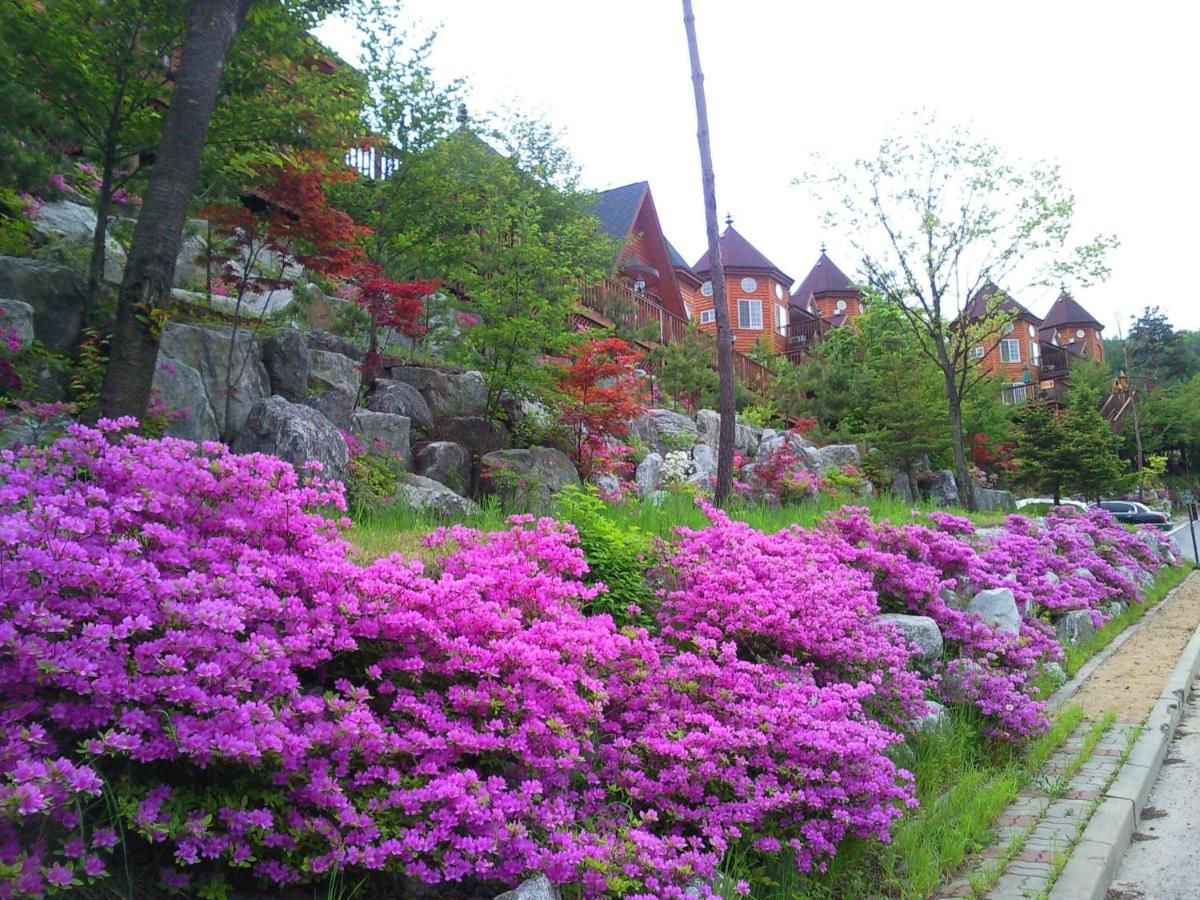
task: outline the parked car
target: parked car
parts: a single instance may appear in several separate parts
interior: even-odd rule
[[[1022,509],[1029,506],[1045,506],[1049,507],[1055,505],[1054,498],[1041,497],[1039,498],[1025,498],[1014,501],[1016,509]],[[1086,511],[1087,507],[1085,503],[1077,500],[1067,499],[1060,499],[1059,505],[1064,506],[1068,506],[1079,511]]]
[[[1148,525],[1165,530],[1171,528],[1171,518],[1165,513],[1152,510],[1145,505],[1135,501],[1114,501],[1101,501],[1098,506],[1111,514],[1117,521],[1128,524],[1141,525]]]

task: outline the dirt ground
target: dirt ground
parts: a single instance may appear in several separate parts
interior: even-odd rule
[[[1130,638],[1088,678],[1078,692],[1066,702],[1070,705],[1082,704],[1087,718],[1099,718],[1108,710],[1114,710],[1118,721],[1139,724],[1149,713],[1174,668],[1183,649],[1200,623],[1200,571],[1190,575],[1165,602],[1159,612],[1145,621],[1140,630]]]

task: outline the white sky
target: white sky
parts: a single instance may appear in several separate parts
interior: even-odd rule
[[[805,275],[825,241],[832,259],[852,275],[857,261],[843,236],[825,231],[807,188],[791,186],[817,152],[841,168],[874,149],[888,125],[920,106],[947,122],[967,122],[1015,158],[1057,160],[1077,198],[1075,234],[1080,243],[1098,233],[1116,233],[1123,245],[1110,256],[1111,280],[1074,295],[1105,324],[1110,338],[1146,305],[1161,305],[1177,328],[1200,329],[1200,302],[1191,280],[1200,207],[1200,3],[1153,0],[1135,4],[1093,0],[1014,0],[1006,3],[857,0],[694,0],[708,99],[719,207],[748,239],[797,281]],[[590,188],[602,189],[647,179],[667,235],[692,263],[705,244],[694,104],[679,0],[406,0],[403,16],[440,29],[432,60],[438,76],[468,78],[472,112],[483,113],[510,103],[540,113],[561,128]],[[349,60],[356,57],[356,33],[339,23],[328,23],[317,34]],[[1044,316],[1055,291],[1016,293],[1033,312]]]

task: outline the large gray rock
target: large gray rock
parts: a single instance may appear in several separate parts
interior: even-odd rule
[[[61,261],[69,264],[72,257],[83,260],[90,260],[90,253],[98,218],[92,207],[64,200],[45,203],[31,216],[31,224],[35,233],[43,240],[79,248],[76,252],[51,253]],[[112,231],[118,219],[112,218],[106,236],[105,266],[103,275],[105,282],[120,283],[126,256],[124,249],[113,236]]]
[[[977,511],[1008,511],[1015,510],[1015,502],[1012,492],[986,489],[976,484],[972,484],[972,491]]]
[[[987,669],[976,660],[965,658],[949,661],[941,682],[941,693],[944,698],[955,703],[968,702],[974,697],[981,679],[987,675]]]
[[[950,470],[939,470],[933,474],[929,482],[929,493],[931,501],[940,506],[957,505],[960,500],[954,473]]]
[[[411,508],[417,510],[430,511],[440,516],[449,517],[468,516],[479,512],[479,506],[471,500],[463,497],[441,483],[420,475],[409,474],[404,476],[397,490],[397,499]]]
[[[457,443],[467,447],[473,456],[480,457],[493,452],[503,450],[511,446],[511,436],[508,430],[503,424],[478,416],[452,416],[438,419],[435,426],[435,435],[437,440]]]
[[[404,416],[359,409],[354,412],[352,421],[351,434],[362,443],[367,451],[391,456],[399,460],[402,466],[407,469],[412,467],[412,449],[410,439],[410,421]]]
[[[494,900],[561,900],[561,894],[545,875],[538,875],[523,882],[514,889],[498,895]]]
[[[214,308],[230,314],[235,314],[245,319],[262,319],[272,317],[289,309],[296,303],[293,289],[281,287],[258,292],[246,290],[239,299],[236,294],[225,295],[213,293],[210,302]]]
[[[1083,610],[1075,610],[1067,613],[1058,619],[1055,625],[1056,635],[1061,645],[1075,645],[1086,641],[1095,631],[1091,618],[1090,612]]]
[[[707,478],[715,474],[717,466],[716,456],[713,448],[707,444],[697,444],[692,451],[692,457],[697,475]]]
[[[362,361],[363,353],[359,346],[350,338],[317,329],[308,331],[307,340],[308,346],[312,349],[338,353],[357,361]]]
[[[393,366],[389,371],[391,380],[407,383],[417,389],[425,399],[435,418],[455,416],[480,417],[486,409],[487,391],[482,375],[478,372],[450,373],[427,367],[411,366]]]
[[[857,446],[852,444],[834,444],[815,449],[815,456],[810,456],[814,462],[814,467],[820,475],[832,469],[840,469],[849,465],[861,467],[861,458]]]
[[[944,644],[942,635],[935,621],[930,617],[901,614],[886,614],[879,617],[883,621],[897,627],[909,644],[916,652],[911,658],[913,665],[919,669],[929,672],[943,656]]]
[[[812,465],[818,459],[815,455],[816,449],[813,443],[798,433],[790,432],[777,432],[766,428],[755,452],[755,461],[760,463],[768,460],[786,446],[796,457],[798,462],[807,466]]]
[[[34,311],[32,306],[24,301],[0,298],[0,341],[6,341],[10,331],[14,331],[19,347],[23,348],[29,345],[34,339]]]
[[[635,472],[635,480],[640,496],[644,498],[654,494],[658,489],[661,479],[661,473],[664,460],[662,456],[656,452],[650,452],[638,465]]]
[[[207,250],[207,222],[199,219],[189,219],[183,233],[180,249],[176,259],[173,283],[174,287],[191,290],[200,290],[206,281],[206,268],[205,257]],[[214,265],[214,275],[219,273],[219,266]]]
[[[553,494],[567,485],[578,485],[580,480],[577,470],[567,455],[554,448],[535,447],[527,449],[502,450],[489,453],[481,457],[484,487],[510,503],[519,503],[529,509],[541,509],[547,506]]]
[[[361,385],[361,373],[355,361],[341,354],[323,350],[309,350],[308,390],[310,395],[306,402],[323,413],[340,428],[349,428]]]
[[[913,729],[916,733],[928,735],[936,734],[948,726],[950,722],[949,716],[944,706],[936,701],[925,700],[925,713],[916,719],[913,723]]]
[[[182,438],[198,442],[219,440],[220,434],[216,419],[209,403],[202,378],[195,368],[183,362],[169,358],[160,349],[151,388],[158,391],[163,403],[169,411],[169,420],[164,433],[168,436]]]
[[[468,449],[461,444],[445,441],[436,441],[424,445],[416,451],[414,467],[418,474],[436,481],[461,494],[466,494],[470,489],[472,478],[472,458]]]
[[[294,403],[303,402],[308,395],[309,379],[309,352],[303,335],[297,328],[289,326],[273,333],[263,345],[263,363],[268,376],[272,392]]]
[[[907,472],[899,472],[893,478],[891,484],[891,492],[896,498],[907,501],[918,499],[913,487],[912,481]]]
[[[719,448],[719,434],[721,418],[717,411],[702,408],[697,414],[696,421],[698,440],[716,452]],[[752,452],[758,447],[758,442],[751,427],[741,423],[735,422],[734,429],[734,450],[744,453]]]
[[[346,444],[339,431],[327,418],[308,406],[292,403],[279,396],[270,396],[254,403],[233,445],[233,451],[240,453],[261,452],[277,456],[292,463],[299,468],[312,461],[322,463],[324,477],[344,479],[347,471],[348,455]]]
[[[75,270],[55,263],[25,258],[0,256],[0,297],[24,302],[33,309],[34,337],[55,350],[72,348],[80,339],[86,295],[86,282]]]
[[[170,359],[184,363],[198,372],[215,419],[223,438],[229,440],[237,435],[256,402],[270,395],[270,381],[261,360],[261,351],[255,335],[240,328],[235,339],[230,327],[204,326],[172,322],[167,324],[160,341],[160,351]],[[229,398],[229,423],[226,422],[225,402],[227,394]]]
[[[1010,634],[1018,634],[1021,619],[1012,589],[1007,588],[997,588],[979,591],[967,605],[966,609],[979,615],[987,622]]]
[[[698,431],[696,423],[686,416],[667,409],[650,409],[630,422],[630,435],[643,443],[651,450],[662,455],[673,449],[689,449],[698,442]]]
[[[413,429],[423,433],[431,432],[434,427],[434,419],[428,403],[418,390],[409,384],[388,379],[377,379],[373,385],[366,404],[369,410],[391,413],[408,417]]]

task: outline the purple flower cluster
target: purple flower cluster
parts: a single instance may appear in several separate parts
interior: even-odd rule
[[[900,635],[876,619],[881,607],[919,610],[939,619],[959,660],[977,662],[959,686],[1007,734],[1031,733],[1039,726],[995,706],[1038,710],[1026,689],[1028,675],[1058,648],[1036,609],[1094,608],[1113,596],[1136,597],[1137,580],[1157,565],[1157,550],[1098,517],[1047,523],[1048,537],[1015,520],[994,542],[981,544],[956,519],[895,529],[850,512],[820,530],[764,535],[711,510],[711,527],[677,535],[653,629],[617,628],[610,617],[582,612],[604,587],[586,583],[587,566],[571,525],[516,516],[507,530],[487,534],[457,526],[430,536],[437,561],[427,564],[393,556],[360,566],[340,534],[341,487],[268,456],[234,456],[220,445],[137,438],[124,421],[76,427],[49,448],[0,451],[0,897],[68,890],[106,879],[120,832],[124,859],[167,892],[189,891],[199,880],[288,885],[349,868],[361,876],[387,871],[429,883],[471,879],[510,884],[535,871],[582,886],[586,896],[672,897],[713,869],[734,841],[792,853],[801,869],[823,865],[846,835],[883,838],[913,798],[911,778],[886,755],[939,682],[913,673]],[[1025,539],[1063,580],[1045,591],[1021,586],[1029,634],[1006,636],[939,599],[941,588],[1000,583],[1037,576]],[[1073,572],[1090,565],[1096,583]]]

